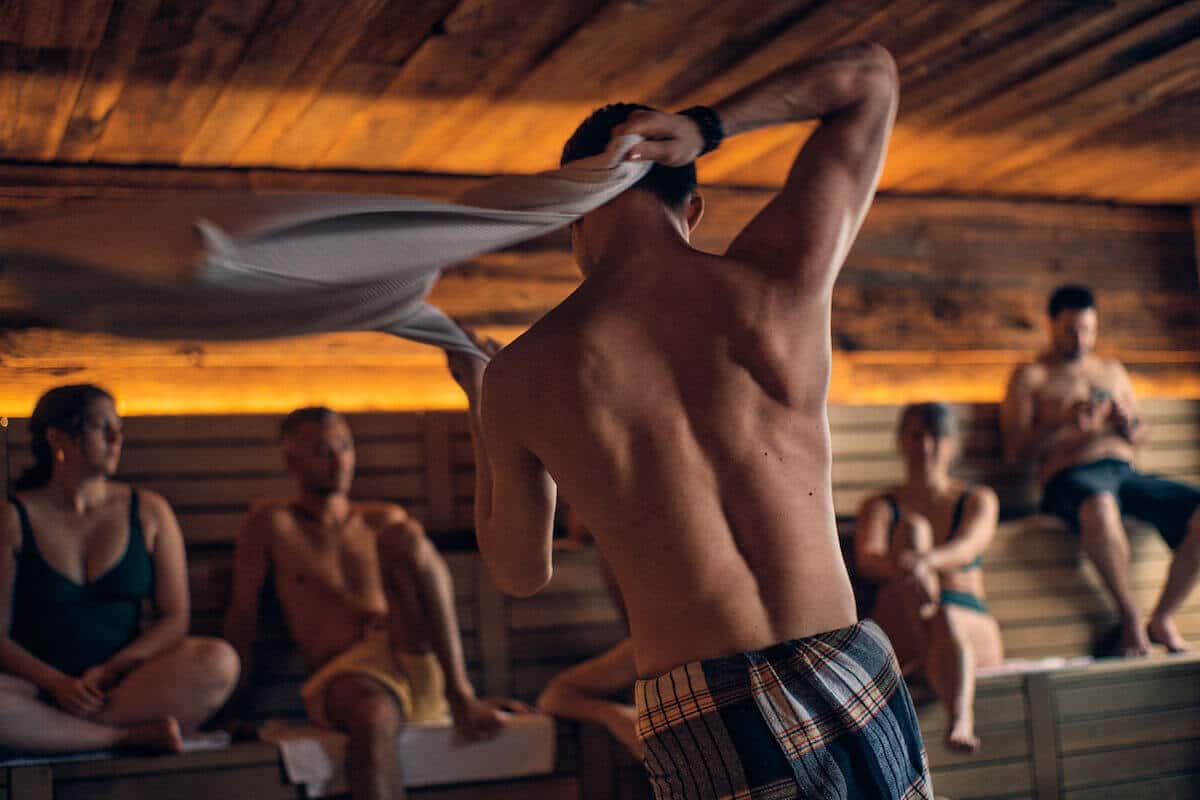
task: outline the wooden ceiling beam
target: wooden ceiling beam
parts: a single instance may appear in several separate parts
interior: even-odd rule
[[[338,40],[331,35],[323,38],[297,74],[303,81],[293,81],[281,95],[282,104],[277,103],[239,150],[233,163],[243,166],[267,164],[304,169],[316,166],[337,140],[343,128],[362,110],[369,107],[390,85],[419,46],[432,34],[455,5],[457,0],[430,0],[418,3],[369,3],[368,14],[339,14]]]
[[[1176,176],[1188,172],[1196,165],[1195,146],[1195,130],[1200,121],[1200,87],[1191,93],[1177,96],[1169,103],[1159,103],[1093,132],[1068,148],[1056,150],[1007,173],[989,177],[988,184],[997,193],[1047,194],[1053,192],[1059,196],[1083,195],[1119,199],[1139,193],[1160,176]],[[1200,196],[1200,183],[1194,184],[1196,196]]]
[[[90,61],[86,75],[75,98],[68,108],[67,120],[55,151],[46,158],[85,161],[91,160],[136,60],[144,37],[159,9],[159,0],[137,0],[116,4],[108,16],[104,34]]]
[[[919,157],[899,158],[887,166],[888,186],[905,191],[927,191],[948,174],[976,179],[980,171],[998,158],[1023,146],[1029,136],[1047,131],[1066,135],[1075,124],[1088,124],[1088,118],[1067,118],[1061,110],[1090,90],[1104,92],[1103,86],[1117,88],[1137,81],[1120,77],[1125,71],[1134,71],[1136,77],[1146,76],[1146,71],[1138,69],[1143,60],[1159,51],[1146,46],[1167,36],[1185,41],[1200,21],[1200,2],[1193,0],[1177,5],[1091,47],[1061,63],[959,112],[944,125],[925,127],[920,120],[902,120],[891,143],[892,153],[919,153]],[[1047,127],[1046,118],[1056,121]],[[978,181],[970,189],[977,191]]]
[[[1024,142],[1020,127],[1036,125],[1040,115],[1056,113],[1056,105],[1080,90],[1103,82],[1129,66],[1130,55],[1165,36],[1181,36],[1180,31],[1193,30],[1200,17],[1200,3],[1193,0],[1175,6],[1084,50],[1056,66],[1035,74],[1030,78],[1001,91],[970,107],[963,108],[943,125],[924,125],[919,115],[911,120],[902,115],[889,147],[898,157],[890,159],[883,176],[889,187],[911,192],[928,191],[934,186],[941,187],[945,175],[976,175],[976,168],[1017,148]]]
[[[71,111],[82,86],[98,42],[102,39],[112,0],[92,0],[71,4],[63,0],[47,0],[43,2],[13,3],[8,20],[15,37],[0,46],[0,102],[5,118],[0,135],[0,155],[19,158],[53,158],[67,125]]]
[[[205,4],[187,3],[162,5],[148,27],[122,91],[96,146],[94,157],[104,161],[176,163],[241,60],[247,44],[265,14],[271,0],[212,0]]]
[[[355,18],[355,25],[374,14],[382,4],[381,0],[335,3],[308,0],[308,2],[273,3],[251,38],[236,68],[179,158],[181,164],[224,165],[232,162],[238,151],[271,110],[274,101],[305,62],[325,55],[313,53],[316,44],[332,29],[338,30],[343,40],[355,38],[346,31],[345,19]]]
[[[445,19],[440,35],[430,37],[415,51],[384,92],[350,121],[318,163],[325,168],[369,163],[387,169],[419,168],[436,171],[453,160],[464,129],[470,128],[495,102],[524,78],[542,56],[584,24],[603,4],[603,0],[542,4],[519,0],[465,0]]]
[[[1074,3],[1047,4],[1042,0],[1032,0],[1012,15],[966,33],[957,60],[943,54],[935,56],[903,76],[902,114],[928,124],[935,120],[951,120],[959,111],[1013,86],[1146,19],[1170,5],[1174,0],[1134,0],[1102,6]]]
[[[915,0],[902,0],[882,5],[864,16],[845,18],[828,2],[822,10],[826,13],[802,20],[802,29],[780,38],[772,49],[779,55],[767,55],[767,61],[776,65],[776,69],[798,61],[806,55],[815,55],[841,45],[864,39],[877,40],[886,45],[885,34],[904,26],[921,24],[931,12],[932,4]],[[717,151],[698,164],[702,180],[711,183],[728,183],[754,185],[780,185],[801,145],[814,126],[809,123],[801,125],[785,125],[753,132],[738,138],[735,145]],[[753,80],[732,88],[727,81],[719,86],[721,95],[706,97],[707,102],[715,101],[753,82]],[[843,23],[831,28],[826,27],[825,20],[833,14]],[[793,36],[807,42],[806,46],[792,49]],[[761,168],[763,160],[773,157],[768,171]],[[756,179],[745,180],[748,172],[756,174]],[[755,81],[770,74],[771,70],[755,77]]]
[[[1163,105],[1171,106],[1171,98],[1200,91],[1200,36],[1189,42],[1066,99],[1052,110],[1047,110],[1004,132],[1000,142],[1012,145],[1007,153],[994,153],[971,169],[969,178],[965,175],[950,184],[956,188],[968,189],[989,184],[994,179],[1001,181],[1007,176],[1040,161],[1045,162],[1085,141],[1090,135],[1108,127],[1122,124],[1142,113]]]
[[[688,66],[711,56],[743,31],[768,24],[800,7],[803,0],[788,0],[770,4],[741,0],[717,4],[696,0],[667,4],[634,4],[613,0],[544,58],[519,85],[472,125],[460,131],[462,146],[453,149],[453,159],[463,170],[486,173],[500,171],[533,171],[555,165],[562,145],[576,126],[596,107],[613,101],[643,101],[676,79]]]

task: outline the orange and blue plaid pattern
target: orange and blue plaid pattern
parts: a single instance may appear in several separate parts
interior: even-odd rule
[[[913,707],[888,639],[869,619],[847,628],[775,645],[765,650],[687,664],[657,678],[639,681],[634,692],[639,712],[638,733],[645,746],[645,763],[657,800],[782,800],[788,798],[923,800],[932,797],[926,759]]]

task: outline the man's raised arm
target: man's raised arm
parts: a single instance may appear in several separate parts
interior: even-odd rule
[[[756,264],[786,280],[794,281],[819,296],[828,294],[869,207],[883,164],[888,139],[898,106],[898,80],[895,64],[887,50],[875,44],[861,43],[838,49],[818,58],[779,71],[722,102],[714,108],[726,137],[774,125],[816,119],[821,121],[800,152],[779,194],[758,214],[728,248],[727,256]],[[690,118],[640,111],[615,133],[637,133],[649,139],[630,150],[630,157],[651,159],[670,165],[682,164],[695,157],[704,142]]]
[[[726,255],[763,266],[826,296],[830,292],[870,205],[884,162],[888,139],[898,106],[898,79],[895,65],[888,51],[877,45],[864,43],[842,48],[810,62],[782,70],[715,107],[728,136],[781,123],[817,119],[821,121],[799,153],[779,194],[756,216],[731,245]]]

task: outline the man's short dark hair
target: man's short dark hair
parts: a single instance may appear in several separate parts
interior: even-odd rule
[[[285,440],[292,436],[304,425],[308,423],[323,423],[331,419],[340,418],[340,414],[325,406],[312,406],[299,408],[289,413],[283,420],[280,427],[280,439]]]
[[[565,144],[560,162],[562,164],[604,152],[610,140],[613,129],[625,122],[635,110],[656,110],[642,104],[616,103],[599,108],[583,121]],[[697,186],[697,176],[694,162],[681,167],[669,167],[654,163],[647,175],[632,187],[650,191],[670,207],[678,209],[686,202]]]
[[[1055,318],[1061,311],[1066,310],[1080,311],[1096,307],[1094,294],[1089,287],[1082,285],[1063,285],[1054,290],[1048,302],[1048,314],[1051,319]]]

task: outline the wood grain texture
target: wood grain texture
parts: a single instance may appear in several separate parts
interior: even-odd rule
[[[1101,315],[1101,350],[1126,362],[1141,396],[1200,397],[1200,283],[1192,209],[883,195],[877,199],[834,290],[832,324],[834,351],[830,396],[832,402],[885,403],[933,398],[990,403],[999,400],[1013,368],[1045,343],[1045,298],[1058,283],[1085,280],[1098,291]],[[445,372],[438,351],[376,334],[350,334],[256,343],[136,342],[33,331],[10,331],[0,341],[0,413],[27,414],[37,394],[67,376],[109,385],[133,413],[285,410],[302,404],[331,403],[352,410],[462,408],[466,400]],[[385,173],[367,175],[343,171],[152,169],[0,164],[0,225],[52,210],[68,212],[76,202],[171,196],[179,192],[308,190],[406,194],[446,199],[477,183],[477,179]],[[450,269],[430,296],[434,304],[505,343],[576,288],[580,279],[563,232]],[[773,194],[768,191],[705,187],[709,211],[693,239],[699,248],[718,253]],[[20,322],[24,300],[0,278],[0,315],[9,325]]]
[[[665,5],[612,0],[543,4],[509,0],[350,0],[338,4],[309,0],[198,0],[166,4],[153,0],[32,1],[7,3],[0,13],[0,98],[9,112],[0,125],[0,157],[13,160],[309,167],[321,164],[368,171],[396,168],[464,174],[491,174],[549,167],[572,128],[595,106],[622,98],[674,108],[727,96],[774,71],[855,39],[873,39],[892,49],[900,69],[904,98],[882,185],[888,189],[1184,203],[1196,201],[1198,176],[1185,132],[1200,126],[1192,58],[1200,7],[1195,1],[1137,0],[1098,3],[930,0],[791,0],[770,4],[700,0]],[[791,125],[734,139],[700,165],[706,182],[778,187],[808,127]]]

